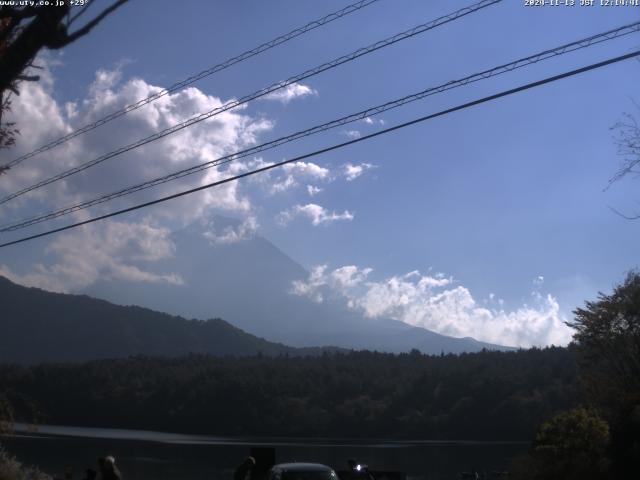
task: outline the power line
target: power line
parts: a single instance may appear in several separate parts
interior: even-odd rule
[[[636,51],[550,77],[495,94],[428,115],[354,139],[276,163],[201,186],[113,212],[90,219],[0,244],[0,248],[10,246],[64,231],[137,210],[227,183],[270,170],[281,166],[303,160],[357,143],[419,123],[507,96],[560,80],[632,58],[640,56],[640,49]]]
[[[85,163],[6,196],[0,199],[0,205],[27,193],[78,173],[114,157],[184,129],[214,116],[281,89],[295,83],[354,60],[360,57],[433,29],[500,2],[503,0],[483,0],[473,5],[466,7],[427,23],[419,25],[411,29],[387,38],[304,72],[240,98],[229,102],[208,112],[198,115],[131,144],[124,146]]]
[[[241,54],[209,68],[176,83],[171,86],[112,113],[92,123],[86,125],[70,133],[17,158],[7,163],[3,167],[13,167],[28,159],[65,143],[74,138],[97,128],[130,112],[138,109],[162,97],[184,88],[202,79],[226,69],[234,65],[289,41],[308,32],[369,6],[380,0],[360,0],[341,9],[277,37]],[[70,24],[87,10],[94,2],[88,2],[85,7],[70,20]]]
[[[46,213],[39,214],[26,219],[12,222],[0,226],[0,232],[14,231],[53,219],[159,185],[214,167],[242,158],[259,153],[302,138],[385,112],[424,98],[472,83],[506,73],[520,68],[623,36],[640,31],[640,22],[636,22],[547,50],[477,73],[411,94],[395,100],[319,125],[237,152],[147,181],[79,203]]]

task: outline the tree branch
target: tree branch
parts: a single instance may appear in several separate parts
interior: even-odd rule
[[[626,215],[622,213],[616,209],[610,206],[607,207],[616,214],[620,216],[625,219],[630,220],[635,220],[640,219],[640,214],[638,214],[631,216]]]
[[[89,9],[96,2],[92,1],[87,3],[83,6],[79,12],[72,17],[70,19],[67,23],[67,28],[71,26],[79,17],[86,13]]]
[[[57,38],[53,38],[44,45],[49,48],[54,49],[58,49],[63,47],[83,36],[87,34],[107,16],[129,1],[127,0],[119,0],[106,9],[83,27],[71,34],[65,33]]]
[[[67,6],[52,8],[41,8],[34,19],[24,30],[5,50],[3,54],[0,58],[0,92],[8,88],[16,79],[33,59],[42,47],[45,40],[57,35],[60,30],[60,23],[66,14],[68,10]]]
[[[18,22],[22,21],[23,19],[33,17],[37,15],[38,11],[36,7],[28,6],[21,9],[16,9],[9,6],[3,6],[0,10],[0,18],[9,18]]]
[[[13,84],[33,60],[41,48],[46,47],[53,49],[59,49],[87,34],[105,18],[127,2],[129,0],[117,0],[93,19],[81,28],[73,33],[69,34],[63,20],[69,13],[70,9],[68,5],[56,7],[26,7],[22,9],[13,9],[6,7],[0,9],[0,19],[9,19],[0,32],[9,35],[17,27],[19,22],[25,18],[34,17],[20,32],[13,41],[4,41],[3,50],[0,54],[0,91],[11,89]]]

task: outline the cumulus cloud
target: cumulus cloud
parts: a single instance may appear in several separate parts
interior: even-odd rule
[[[344,130],[342,133],[346,136],[351,139],[356,139],[361,137],[361,132],[357,130]]]
[[[308,218],[314,226],[331,224],[337,221],[351,221],[354,217],[353,213],[346,210],[342,213],[332,212],[317,204],[310,203],[305,205],[296,205],[289,209],[282,212],[278,215],[278,220],[281,225],[285,225],[287,224],[296,217],[301,216]]]
[[[307,191],[310,196],[314,196],[322,192],[323,190],[322,188],[312,185],[307,185]]]
[[[218,214],[232,214],[244,220],[238,229],[208,230],[204,232],[212,244],[229,243],[249,236],[257,226],[249,188],[238,182],[230,182],[218,187],[166,203],[162,207],[144,211],[145,219],[135,214],[116,222],[84,229],[76,229],[50,243],[47,249],[46,261],[24,260],[24,268],[12,265],[14,271],[5,266],[2,271],[23,283],[65,291],[81,288],[102,277],[122,279],[139,282],[162,282],[180,285],[184,280],[171,272],[155,274],[149,264],[170,255],[169,249],[152,256],[159,247],[171,245],[167,235],[172,228],[184,226]],[[108,160],[86,171],[20,197],[0,207],[0,219],[3,223],[85,200],[186,167],[209,161],[256,144],[260,135],[274,126],[268,118],[246,115],[241,107],[217,115],[180,132]],[[15,121],[22,131],[16,146],[9,153],[15,158],[129,104],[160,91],[162,87],[151,84],[140,78],[123,79],[121,70],[100,69],[84,96],[72,102],[60,103],[55,99],[55,80],[49,69],[38,71],[43,81],[21,84],[21,95],[14,98],[10,121]],[[223,106],[224,100],[192,87],[165,96],[94,131],[75,138],[37,158],[27,160],[4,176],[0,185],[0,195],[8,194],[73,167],[199,114]],[[73,220],[81,220],[137,203],[220,180],[267,163],[254,157],[207,170],[73,215]],[[306,164],[295,167],[308,172],[309,180],[323,174],[322,168]],[[65,245],[76,245],[79,253],[74,255]],[[46,59],[36,63],[49,67]]]
[[[375,166],[371,164],[367,163],[363,163],[356,165],[348,163],[343,166],[343,172],[345,177],[347,181],[352,181],[359,177],[366,171],[375,168]]]
[[[47,267],[40,263],[34,265],[31,272],[24,274],[19,274],[11,270],[11,268],[6,265],[0,264],[0,275],[10,280],[15,283],[30,287],[34,287],[43,289],[49,291],[61,293],[67,293],[67,291],[58,279],[48,271]]]
[[[347,289],[352,289],[357,287],[363,283],[372,271],[370,268],[360,269],[352,265],[344,266],[327,273],[327,265],[320,265],[312,268],[308,279],[293,281],[290,293],[301,296],[305,296],[317,303],[322,303],[327,295],[333,296],[337,293],[342,292]]]
[[[349,288],[356,287],[364,282],[369,274],[373,271],[371,268],[365,268],[361,270],[357,267],[353,265],[344,266],[334,270],[329,276],[333,286],[340,288]]]
[[[54,254],[56,260],[50,265],[37,264],[32,272],[22,275],[14,273],[6,266],[0,266],[0,273],[19,283],[60,292],[69,292],[84,288],[94,283],[99,279],[129,281],[134,282],[164,283],[182,286],[185,282],[180,275],[170,272],[158,274],[139,266],[174,256],[175,246],[169,237],[169,230],[146,222],[132,224],[116,221],[83,227],[71,233],[61,235],[47,247],[47,253]]]
[[[282,167],[280,175],[269,177],[268,188],[270,193],[277,193],[285,191],[297,186],[302,182],[311,180],[315,181],[330,180],[330,170],[312,162],[305,162],[301,161],[287,164]]]
[[[317,96],[319,92],[305,85],[298,83],[294,83],[268,94],[262,98],[266,100],[271,100],[278,101],[284,104],[289,104],[292,100],[309,96]]]
[[[312,268],[309,277],[306,281],[293,281],[292,284],[291,293],[296,295],[309,297],[309,298],[318,303],[323,302],[324,298],[321,289],[325,284],[326,286],[325,273],[327,268],[326,264]]]
[[[308,183],[306,182],[323,183],[327,184],[343,178],[348,181],[353,181],[367,171],[377,167],[369,163],[364,163],[356,164],[348,163],[332,170],[324,166],[311,162],[298,161],[290,164],[286,164],[280,168],[272,172],[267,172],[255,179],[253,181],[261,184],[266,192],[272,195],[275,194],[293,190],[306,184],[306,190],[309,195],[313,196],[323,191],[322,187]],[[254,168],[258,168],[265,165],[255,165]]]
[[[73,203],[182,168],[213,160],[256,143],[260,134],[272,128],[271,120],[244,115],[241,108],[222,113],[182,131],[109,160],[81,174],[72,176],[17,199],[0,210],[0,216],[18,216],[26,210],[42,210],[51,206]],[[0,184],[0,194],[10,193],[43,179],[97,157],[122,145],[126,145],[199,114],[222,106],[225,101],[192,87],[163,97],[89,134],[80,136],[48,152],[45,158],[28,160],[5,176]],[[53,81],[25,83],[20,96],[15,99],[11,121],[16,121],[23,133],[11,153],[17,156],[138,100],[158,92],[161,88],[136,77],[123,82],[121,72],[103,69],[98,72],[85,97],[62,106],[57,103],[53,94]],[[185,199],[167,203],[161,214],[187,223],[213,212],[231,212],[247,215],[252,208],[248,194],[242,192],[238,182],[231,182],[195,195],[196,201]],[[174,181],[135,195],[136,200],[146,200],[187,188],[220,180],[245,167],[250,162],[234,162]],[[108,209],[127,203],[128,199],[108,203]],[[93,209],[97,213],[106,206]]]
[[[336,169],[332,172],[329,168],[310,162],[300,162],[284,165],[280,172],[276,174],[264,175],[260,180],[270,194],[275,194],[291,190],[309,181],[330,183],[339,179],[344,179],[347,181],[352,181],[359,177],[367,171],[376,168],[376,165],[364,162],[359,164],[348,163]],[[306,189],[309,196],[314,196],[323,191],[323,188],[316,185],[307,184]]]
[[[565,344],[570,340],[571,332],[564,322],[557,300],[551,294],[543,295],[537,292],[532,292],[531,303],[511,311],[505,310],[502,303],[490,301],[494,308],[481,307],[466,287],[454,284],[453,280],[441,274],[423,275],[416,271],[378,281],[370,280],[371,268],[361,269],[351,264],[328,272],[327,265],[314,268],[307,282],[297,281],[292,288],[292,293],[309,297],[316,301],[322,301],[329,291],[342,297],[350,308],[359,311],[369,318],[388,317],[454,337],[470,337],[497,344],[527,347],[538,345]]]
[[[284,177],[273,182],[269,184],[269,191],[273,194],[283,192],[292,188],[298,185],[298,183],[293,175],[285,175]]]
[[[254,235],[258,228],[258,224],[257,219],[253,216],[249,216],[240,223],[236,225],[226,225],[221,227],[217,227],[215,219],[208,221],[203,235],[212,243],[218,245],[223,245],[236,243],[250,238]]]
[[[295,173],[305,178],[318,179],[325,179],[329,177],[330,171],[326,168],[318,165],[312,162],[306,162],[300,161],[289,164],[283,165],[283,170],[288,173]]]
[[[368,125],[374,125],[376,124],[383,125],[386,123],[383,119],[379,119],[370,117],[366,117],[362,119],[362,123],[363,122]]]

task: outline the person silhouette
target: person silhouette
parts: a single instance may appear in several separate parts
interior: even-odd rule
[[[115,458],[110,455],[105,457],[98,460],[98,463],[101,476],[101,480],[122,480],[121,474],[115,464]]]
[[[234,480],[251,480],[253,470],[256,464],[255,459],[251,456],[249,456],[237,467],[234,473]]]

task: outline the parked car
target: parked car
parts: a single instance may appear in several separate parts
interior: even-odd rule
[[[333,469],[325,465],[314,463],[285,463],[274,465],[270,470],[266,480],[338,480],[338,476]]]

